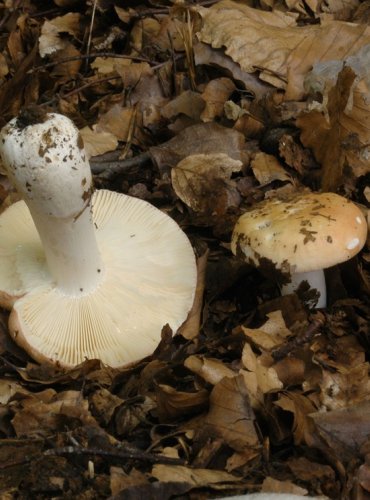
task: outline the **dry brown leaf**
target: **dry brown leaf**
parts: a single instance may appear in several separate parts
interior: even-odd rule
[[[299,117],[296,124],[302,129],[301,139],[304,145],[313,149],[316,158],[322,166],[322,189],[335,191],[344,180],[343,171],[349,167],[351,174],[357,177],[370,173],[370,150],[369,146],[370,138],[370,92],[367,69],[370,59],[369,47],[357,56],[349,59],[344,66],[333,61],[334,64],[322,65],[314,69],[307,80],[311,92],[321,93],[323,97],[323,104]]]
[[[323,370],[322,377],[320,397],[321,402],[324,408],[328,410],[332,410],[350,407],[365,400],[370,400],[370,381],[368,377],[369,367],[369,363],[359,363],[361,364],[350,366],[343,366],[339,372],[332,373],[331,371]]]
[[[230,96],[236,89],[235,84],[228,78],[219,78],[210,81],[206,86],[201,96],[206,105],[200,116],[201,120],[205,122],[213,121],[217,117],[221,117],[224,113],[224,105]]]
[[[273,87],[259,79],[256,74],[252,74],[242,70],[239,64],[235,62],[222,51],[213,49],[207,44],[200,42],[194,45],[194,56],[196,65],[208,65],[222,68],[232,75],[234,80],[241,83],[245,88],[249,92],[256,97],[257,101],[261,99],[273,90]]]
[[[309,419],[315,423],[315,431],[317,438],[321,437],[328,446],[332,448],[336,456],[340,457],[344,450],[350,450],[355,453],[368,440],[369,436],[370,402],[366,401],[364,403],[341,409],[328,412],[317,412],[310,414]]]
[[[5,76],[9,73],[9,69],[5,58],[3,54],[1,52],[0,54],[0,80],[2,80],[4,76]]]
[[[264,403],[264,394],[284,388],[283,385],[279,379],[275,370],[273,367],[264,366],[260,358],[255,355],[248,343],[244,345],[242,356],[242,362],[245,368],[240,371],[250,396],[251,404],[254,409],[258,408]]]
[[[215,385],[221,381],[225,377],[233,377],[236,375],[235,371],[229,368],[221,361],[217,359],[210,358],[206,358],[202,356],[192,355],[187,358],[184,362],[184,366],[201,377],[207,382],[213,385]]]
[[[151,148],[150,151],[152,157],[159,169],[168,166],[174,166],[182,159],[190,155],[205,154],[224,153],[236,160],[242,160],[245,140],[242,134],[229,128],[224,127],[212,122],[194,125],[186,128],[175,137],[161,145]]]
[[[191,155],[181,160],[171,172],[172,185],[176,193],[182,201],[195,211],[198,212],[221,215],[226,212],[229,207],[238,206],[240,202],[240,198],[234,181],[231,180],[232,173],[241,171],[242,162],[231,158],[223,153],[203,155],[205,154]]]
[[[197,258],[197,281],[193,305],[189,313],[187,318],[181,327],[179,328],[178,333],[188,340],[196,338],[199,334],[201,322],[201,318],[203,306],[203,298],[205,287],[206,272],[208,255],[210,254],[208,248],[204,253],[204,254]]]
[[[168,119],[172,118],[180,114],[183,114],[195,120],[199,120],[201,114],[205,107],[205,103],[201,96],[196,92],[188,90],[183,92],[172,100],[162,108],[161,112],[162,116]]]
[[[315,480],[324,481],[327,477],[331,480],[335,480],[335,473],[332,467],[328,465],[326,465],[309,460],[305,457],[293,457],[286,462],[287,464],[294,474],[296,478],[302,481],[307,481],[311,483]]]
[[[115,495],[133,486],[136,486],[148,483],[148,479],[145,474],[134,468],[133,468],[128,475],[121,467],[112,466],[110,469],[110,487],[112,495]]]
[[[166,421],[181,417],[201,411],[207,406],[209,394],[207,390],[203,389],[197,390],[199,391],[189,392],[179,391],[172,387],[166,384],[156,384],[156,392],[158,409],[158,414],[161,421]]]
[[[95,69],[99,74],[104,75],[110,74],[116,72],[120,69],[131,65],[131,60],[112,57],[96,57],[92,63],[90,64],[91,68]]]
[[[103,131],[97,132],[95,125],[92,129],[87,126],[79,130],[82,137],[84,144],[85,150],[88,158],[99,155],[103,154],[109,151],[114,151],[118,145],[118,141],[115,135],[109,132]]]
[[[16,410],[12,422],[15,432],[18,437],[25,436],[27,437],[48,436],[59,430],[61,425],[68,425],[68,422],[79,421],[88,425],[96,425],[94,418],[90,415],[88,401],[84,399],[79,391],[70,390],[57,393],[52,389],[47,389],[39,393],[30,394],[19,401],[11,403],[15,411]]]
[[[241,326],[243,332],[247,338],[251,339],[254,344],[263,349],[270,351],[284,343],[288,337],[292,335],[289,329],[287,328],[281,311],[279,310],[267,314],[268,320],[259,328],[253,329]]]
[[[80,14],[76,13],[68,13],[63,16],[56,17],[50,21],[46,20],[42,26],[41,31],[41,35],[39,39],[39,52],[42,58],[44,57],[64,48],[65,48],[67,42],[59,35],[62,33],[67,33],[73,36],[78,36],[80,29]]]
[[[287,481],[281,481],[268,476],[263,481],[262,485],[261,492],[270,493],[283,493],[287,494],[300,495],[302,496],[308,493],[307,489],[300,487],[296,485],[290,481],[286,480]]]
[[[292,392],[285,392],[284,394],[280,394],[278,400],[274,404],[286,411],[293,413],[294,416],[293,429],[294,440],[295,444],[300,444],[304,443],[308,427],[307,416],[316,411],[316,409],[312,402],[304,395]]]
[[[175,466],[156,464],[151,471],[152,475],[157,479],[162,482],[175,481],[181,483],[187,483],[195,487],[202,487],[211,485],[215,485],[219,483],[233,483],[241,481],[243,479],[226,472],[217,470],[188,468],[184,466]]]
[[[121,21],[125,23],[129,23],[132,18],[136,16],[136,12],[134,9],[130,8],[124,8],[116,6],[114,6],[114,9],[117,15]]]
[[[210,398],[210,405],[208,413],[202,422],[202,427],[199,431],[200,435],[204,437],[209,435],[215,437],[220,437],[234,450],[247,456],[256,457],[260,445],[254,424],[255,415],[249,401],[249,392],[246,386],[242,375],[237,375],[232,378],[226,377],[216,384],[211,393]]]
[[[256,178],[261,185],[268,184],[276,180],[292,182],[292,178],[282,166],[278,160],[275,156],[261,152],[257,153],[251,163],[251,167]]]
[[[106,113],[100,117],[95,129],[98,132],[107,132],[111,134],[119,140],[126,141],[129,135],[130,127],[130,122],[133,118],[134,110],[133,108],[122,107],[120,104],[116,104]]]
[[[145,76],[153,75],[153,71],[147,62],[143,62],[127,64],[117,64],[117,60],[114,66],[114,70],[119,74],[122,79],[123,84],[125,88],[130,87],[135,87],[141,79]]]
[[[202,29],[199,34],[200,40],[210,44],[215,48],[226,47],[226,53],[235,61],[239,63],[242,69],[249,72],[260,71],[259,77],[279,88],[286,89],[286,100],[299,100],[304,94],[303,81],[305,76],[317,62],[335,59],[342,60],[370,42],[370,29],[365,25],[358,25],[336,21],[329,22],[322,25],[297,27],[294,16],[277,11],[269,12],[258,10],[230,0],[224,0],[207,9],[200,7],[200,13],[204,22]]]
[[[120,407],[124,402],[123,400],[106,389],[103,388],[96,391],[91,397],[91,403],[95,411],[94,415],[95,414],[99,420],[103,421],[106,426],[109,423],[116,409]]]
[[[28,394],[28,391],[18,383],[18,382],[6,379],[1,379],[0,382],[0,404],[5,405],[7,404],[12,396],[17,393],[22,394]]]

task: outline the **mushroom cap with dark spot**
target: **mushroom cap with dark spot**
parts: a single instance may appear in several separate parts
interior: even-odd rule
[[[233,253],[237,255],[242,254],[247,260],[253,262],[258,268],[261,258],[266,258],[275,263],[276,269],[281,269],[284,263],[288,262],[292,272],[306,272],[329,267],[348,260],[358,253],[362,248],[366,240],[367,228],[365,217],[357,206],[345,198],[333,193],[311,193],[297,196],[288,202],[276,199],[264,201],[240,217],[234,229],[231,245]]]

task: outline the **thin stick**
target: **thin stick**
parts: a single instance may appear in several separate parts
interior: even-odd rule
[[[283,359],[294,350],[310,341],[317,332],[325,323],[325,318],[323,314],[318,313],[315,318],[304,333],[297,336],[290,341],[280,347],[271,353],[275,361]]]
[[[106,450],[98,448],[85,448],[77,446],[68,446],[46,450],[43,454],[47,456],[58,455],[96,455],[110,458],[140,460],[152,463],[160,463],[176,465],[184,465],[184,460],[154,454],[139,450],[129,449],[117,450],[119,449]]]

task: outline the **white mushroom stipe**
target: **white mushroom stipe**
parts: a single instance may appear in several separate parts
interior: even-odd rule
[[[15,119],[3,129],[1,151],[3,160],[10,177],[25,200],[12,205],[0,217],[0,305],[13,308],[9,321],[10,331],[17,343],[26,349],[36,360],[54,362],[67,367],[76,365],[87,359],[97,358],[114,367],[128,365],[152,353],[160,341],[162,328],[167,322],[175,332],[185,320],[193,302],[196,282],[196,270],[194,253],[187,237],[172,219],[146,202],[120,194],[104,190],[98,191],[91,197],[91,176],[76,129],[70,120],[60,115],[49,114],[43,122],[21,127]]]
[[[311,290],[316,290],[319,296],[315,305],[316,308],[325,308],[327,304],[326,284],[324,271],[321,269],[313,271],[296,273],[291,274],[291,281],[281,287],[281,291],[282,295],[287,295],[292,293],[296,293],[302,283],[303,282],[307,282]]]
[[[255,266],[264,268],[270,272],[273,268],[281,273],[283,281],[282,294],[291,293],[297,290],[302,281],[307,281],[312,289],[319,293],[319,299],[315,307],[326,307],[326,288],[323,269],[330,267],[350,259],[360,251],[365,243],[367,232],[366,221],[360,209],[348,200],[333,193],[311,193],[298,195],[286,202],[277,199],[267,200],[241,216],[237,222],[232,236],[231,247],[234,254],[239,255]]]

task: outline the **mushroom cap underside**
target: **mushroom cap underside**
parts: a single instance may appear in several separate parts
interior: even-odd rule
[[[174,332],[184,322],[193,303],[196,281],[196,267],[194,253],[188,238],[172,219],[148,203],[128,196],[104,190],[94,192],[92,209],[98,245],[105,265],[104,278],[95,291],[78,297],[65,295],[54,284],[48,271],[41,243],[26,204],[21,201],[8,208],[0,217],[0,297],[16,297],[9,323],[11,333],[18,344],[25,348],[36,360],[57,362],[62,366],[73,366],[87,359],[97,358],[114,367],[127,365],[151,354],[159,343],[163,326],[168,323]]]
[[[360,251],[366,241],[367,229],[366,221],[360,209],[347,199],[333,193],[311,193],[304,195],[300,195],[287,202],[276,199],[263,202],[256,207],[239,218],[233,232],[231,247],[234,254],[240,255],[258,267],[266,259],[274,264],[275,268],[289,272],[307,272],[332,266],[350,259]]]

